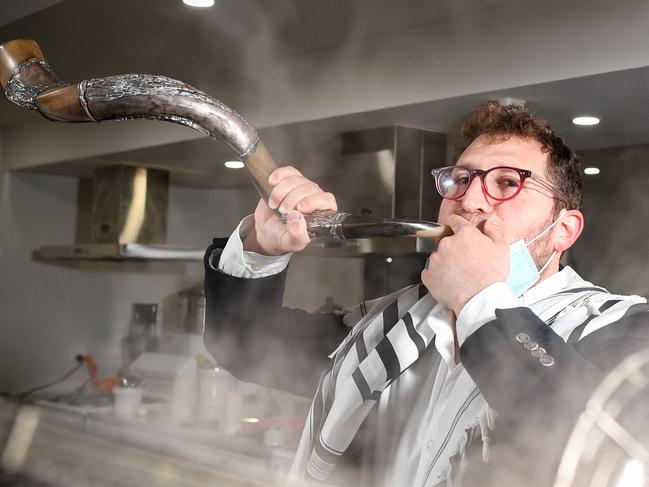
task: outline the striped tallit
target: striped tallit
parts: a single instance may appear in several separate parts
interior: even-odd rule
[[[360,306],[356,311],[359,320],[350,333],[332,355],[328,368],[322,374],[307,420],[291,471],[292,479],[304,478],[321,481],[326,481],[340,457],[344,454],[363,422],[386,388],[417,360],[433,341],[434,333],[429,323],[431,319],[452,321],[454,315],[433,300],[423,285],[415,285]],[[527,305],[565,340],[578,335],[582,337],[619,319],[635,305],[647,301],[640,297],[614,295],[583,280],[571,269],[566,270],[576,276],[568,280],[571,287]],[[493,423],[488,405],[464,369],[460,385],[449,400],[459,406],[448,408],[454,414],[447,418],[448,430],[436,440],[436,454],[430,464],[425,466],[425,485],[434,485],[450,476],[450,458],[462,453],[467,442],[467,431],[480,431],[484,446],[488,444],[487,434]]]
[[[364,315],[333,354],[328,368],[323,372],[300,443],[292,471],[294,477],[306,476],[319,480],[326,480],[333,469],[338,459],[346,450],[366,417],[380,396],[381,392],[412,364],[429,345],[435,333],[424,322],[436,303],[423,285],[415,285],[361,306],[360,311]]]

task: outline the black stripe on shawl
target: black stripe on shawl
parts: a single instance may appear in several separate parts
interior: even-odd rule
[[[607,292],[607,290],[601,287],[593,286],[591,287],[572,288],[558,293],[555,295],[567,295],[584,292],[587,291],[596,291]]]
[[[325,414],[330,411],[333,400],[331,393],[329,396],[328,401],[325,401],[323,388],[324,381],[330,370],[326,369],[322,373],[319,382],[317,390],[312,407],[312,420],[309,426],[311,428],[310,432],[311,438],[311,450],[313,450],[316,439],[314,427],[319,432],[324,424]]]
[[[355,344],[356,350],[358,357],[358,362],[361,363],[367,356],[368,355],[365,343],[363,334],[362,332],[357,336]]]
[[[360,369],[358,368],[353,372],[352,377],[364,401],[372,398],[370,389]]]
[[[386,337],[377,345],[376,350],[386,370],[387,380],[394,380],[400,373],[400,365],[398,357],[391,343],[387,337]]]
[[[566,344],[572,345],[576,344],[579,340],[585,328],[594,318],[598,317],[598,315],[591,315],[580,325],[573,330],[569,336]],[[600,314],[605,311],[622,300],[609,300],[604,303],[599,309]]]
[[[566,343],[569,345],[573,345],[578,342],[584,329],[588,323],[594,319],[597,315],[591,315],[580,325],[574,329],[569,336]]]
[[[616,304],[622,301],[623,300],[617,299],[619,300],[611,300],[607,301],[599,308],[599,312],[602,313]]]
[[[383,323],[384,335],[387,335],[390,330],[394,327],[399,320],[398,315],[398,299],[392,303],[384,309],[383,314]]]
[[[438,461],[439,457],[445,448],[449,440],[451,435],[457,424],[457,423],[473,401],[479,396],[480,393],[476,386],[475,388],[456,414],[451,426],[448,431],[442,444],[439,449],[436,453],[433,459],[430,463],[428,467],[426,475],[423,482],[424,486],[426,484],[434,466],[437,461]]]
[[[321,419],[325,419],[324,418],[324,413],[328,414],[333,404],[334,399],[334,393],[328,393],[325,399],[324,392],[319,388],[320,394],[322,397],[322,411],[320,415]],[[319,423],[320,430],[323,424],[324,424],[324,420]],[[335,392],[335,382],[332,388]]]
[[[419,334],[415,329],[412,317],[408,311],[402,319],[403,319],[408,335],[415,345],[418,351],[418,355],[421,355],[425,348],[425,342]]]
[[[315,451],[318,456],[327,463],[334,464],[338,461],[339,457],[343,455],[343,452],[339,452],[336,450],[328,446],[324,446],[324,443],[320,435],[318,439],[315,446]]]

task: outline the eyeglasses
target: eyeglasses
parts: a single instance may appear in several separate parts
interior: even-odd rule
[[[487,196],[498,201],[505,201],[513,199],[521,192],[526,179],[531,179],[542,189],[549,192],[548,196],[558,199],[565,200],[558,191],[547,181],[528,170],[505,166],[494,167],[487,170],[473,169],[460,166],[450,166],[431,170],[435,178],[437,190],[442,197],[453,200],[458,200],[464,196],[476,175],[480,177],[483,191]]]

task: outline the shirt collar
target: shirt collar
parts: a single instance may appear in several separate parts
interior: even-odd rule
[[[585,287],[594,286],[589,282],[584,280],[570,266],[565,266],[564,268],[548,277],[524,293],[521,298],[525,305],[529,306],[549,296],[571,288]]]

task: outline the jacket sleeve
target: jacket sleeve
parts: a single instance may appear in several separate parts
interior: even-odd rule
[[[482,326],[466,339],[460,350],[463,364],[489,403],[497,413],[495,440],[501,440],[494,450],[496,457],[490,466],[484,466],[481,477],[492,479],[483,485],[499,485],[523,482],[527,485],[551,485],[566,442],[587,400],[608,371],[629,355],[649,345],[649,305],[642,304],[632,306],[621,319],[594,332],[579,341],[569,339],[568,344],[528,308],[496,309],[496,319]]]
[[[466,339],[461,348],[462,362],[488,401],[497,411],[510,412],[530,403],[534,399],[549,398],[556,399],[555,394],[564,393],[561,398],[564,405],[571,404],[580,407],[607,372],[627,356],[649,345],[649,304],[633,305],[620,320],[604,327],[573,343],[567,343],[528,308],[498,309],[495,320],[482,326]]]
[[[204,260],[206,305],[205,346],[218,363],[242,380],[304,396],[313,396],[321,373],[328,361],[328,356],[349,331],[342,321],[342,317],[332,313],[308,313],[302,310],[283,307],[282,302],[286,277],[286,271],[276,275],[255,279],[250,279],[234,277],[216,270],[218,262],[214,262],[228,239],[215,239],[213,244],[207,249]]]

